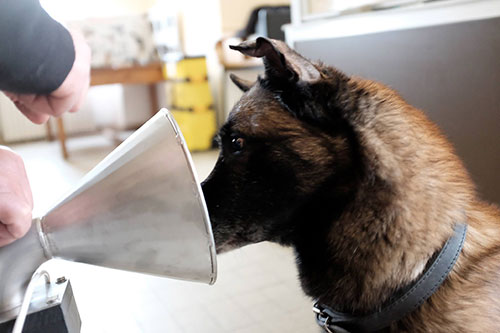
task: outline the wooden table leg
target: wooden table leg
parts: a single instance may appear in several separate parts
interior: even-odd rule
[[[66,146],[66,137],[65,133],[63,120],[62,117],[58,117],[60,118],[56,118],[58,130],[58,136],[60,143],[62,154],[64,159],[68,159],[69,155]]]
[[[158,97],[157,92],[156,85],[154,82],[153,84],[149,84],[149,92],[151,104],[151,116],[154,116],[159,110]]]

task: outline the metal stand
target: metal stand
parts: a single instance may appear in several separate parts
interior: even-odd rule
[[[41,284],[34,290],[27,316],[22,333],[79,333],[81,328],[81,321],[74,297],[70,282],[62,276],[55,282],[48,284]],[[0,315],[0,333],[11,333],[19,308],[19,307]]]

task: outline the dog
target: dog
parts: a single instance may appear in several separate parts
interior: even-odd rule
[[[347,75],[332,67],[307,60],[280,41],[260,38],[231,47],[247,56],[264,58],[265,74],[253,83],[231,75],[232,80],[244,93],[219,131],[220,154],[214,168],[202,185],[213,228],[216,250],[220,253],[257,242],[270,241],[294,248],[301,286],[305,293],[329,309],[356,316],[377,312],[399,292],[418,281],[453,234],[457,222],[466,223],[465,241],[431,296],[424,299],[415,309],[392,321],[381,331],[398,332],[500,332],[500,209],[478,199],[473,183],[453,148],[440,131],[421,111],[409,105],[394,91],[379,83]]]

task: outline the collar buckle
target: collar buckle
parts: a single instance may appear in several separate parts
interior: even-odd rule
[[[313,306],[313,311],[316,315],[317,322],[319,326],[323,328],[327,333],[350,333],[350,332],[343,328],[332,323],[335,320],[327,313],[326,313],[319,303],[315,303]]]

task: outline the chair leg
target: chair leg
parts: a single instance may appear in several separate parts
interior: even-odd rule
[[[68,159],[69,155],[66,146],[66,136],[64,128],[64,125],[62,117],[60,117],[56,119],[58,131],[58,138],[60,143],[61,149],[62,154],[64,159]]]
[[[156,85],[155,83],[151,83],[153,84],[149,84],[148,89],[149,87],[149,92],[151,104],[151,116],[154,116],[159,110],[158,97]]]
[[[50,120],[46,122],[46,140],[49,141],[53,141],[54,139],[53,132],[52,134],[52,129],[51,120],[49,119]]]

